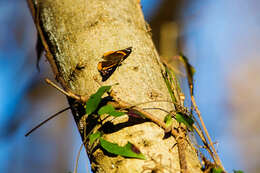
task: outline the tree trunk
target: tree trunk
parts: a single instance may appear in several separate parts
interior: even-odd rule
[[[111,85],[116,84],[112,88],[117,97],[124,101],[133,105],[144,102],[160,100],[170,100],[170,96],[161,73],[162,67],[159,57],[152,42],[146,22],[144,20],[139,0],[28,0],[29,5],[48,60],[50,63],[57,80],[65,90],[69,90],[78,95],[84,95],[89,96],[97,91],[100,85]],[[178,147],[175,146],[176,142],[173,136],[164,139],[164,129],[152,122],[138,119],[132,120],[127,115],[113,120],[108,119],[111,123],[103,128],[105,133],[104,138],[109,141],[123,146],[129,141],[139,148],[144,155],[146,156],[147,160],[127,158],[112,155],[101,149],[99,145],[94,149],[90,149],[88,145],[85,145],[91,161],[92,169],[95,172],[122,172],[126,173],[159,171],[164,172],[201,172],[198,157],[190,145],[186,143],[182,147],[186,156],[187,170],[181,170]],[[111,76],[107,81],[103,82],[96,65],[101,61],[103,54],[109,51],[113,51],[127,48],[128,47],[133,47],[130,55],[122,64]],[[83,122],[84,128],[84,133],[82,130],[83,105],[75,105],[74,99],[69,99],[69,102],[72,107],[72,111],[82,137],[82,141],[86,140],[85,130],[88,132],[101,125],[93,124],[93,120],[87,118],[86,122]],[[174,109],[173,104],[162,102],[154,102],[141,105],[142,108],[161,108],[165,110],[170,111]],[[162,121],[167,113],[160,110],[152,110],[146,110]]]

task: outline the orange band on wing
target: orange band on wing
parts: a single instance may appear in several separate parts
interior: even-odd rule
[[[99,62],[98,65],[98,70],[101,71],[102,69],[102,62]]]
[[[102,66],[102,70],[106,70],[118,64],[116,63],[117,64],[113,64],[109,66],[103,67]]]
[[[104,56],[107,56],[115,52],[116,51],[111,51],[104,53],[103,57]]]
[[[105,53],[104,54],[102,58],[104,61],[99,62],[97,67],[99,72],[102,77],[102,81],[104,82],[105,81],[111,76],[118,66],[120,66],[122,62],[123,61],[129,56],[132,51],[132,47],[128,47],[128,48],[120,50],[114,51],[109,51]]]
[[[125,57],[126,53],[122,51],[116,51],[116,53],[120,53],[124,55]]]
[[[99,71],[103,71],[113,67],[113,66],[117,66],[119,64],[117,63],[112,64],[109,66],[103,66],[103,63],[104,61],[100,62],[98,64],[98,69]]]

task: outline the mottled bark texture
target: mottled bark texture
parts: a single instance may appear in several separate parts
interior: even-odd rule
[[[112,87],[118,98],[131,104],[136,104],[142,102],[161,100],[171,100],[161,73],[161,64],[150,35],[149,30],[143,16],[139,0],[29,0],[38,10],[32,12],[35,16],[39,16],[39,24],[51,55],[47,55],[57,79],[65,89],[66,87],[76,94],[89,96],[95,92],[100,86],[96,80],[103,85],[112,85],[119,82],[119,84]],[[122,172],[126,173],[159,171],[164,172],[180,172],[180,165],[178,153],[178,148],[173,144],[177,143],[173,137],[164,138],[164,130],[152,122],[137,122],[140,120],[129,122],[129,118],[125,116],[111,121],[111,125],[105,126],[104,131],[108,133],[103,136],[108,141],[124,145],[129,141],[137,146],[146,156],[147,160],[132,159],[111,155],[105,152],[98,146],[89,153],[89,155],[94,172]],[[97,65],[104,53],[113,50],[117,50],[126,48],[132,46],[133,48],[132,53],[106,82],[101,82],[101,77],[97,69]],[[200,172],[200,166],[197,156],[190,146],[186,144],[186,161],[190,172]],[[161,108],[168,111],[173,110],[173,105],[169,103],[158,102],[141,105],[140,107],[147,108]],[[146,110],[163,121],[166,113],[160,110]],[[73,112],[77,125],[79,119],[82,115],[80,109],[74,109]],[[88,126],[86,128],[94,127],[93,123],[87,122]],[[90,148],[86,145],[87,151]]]

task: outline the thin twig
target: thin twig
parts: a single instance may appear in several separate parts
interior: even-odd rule
[[[142,114],[148,119],[149,119],[161,127],[166,131],[164,132],[169,132],[171,127],[166,126],[166,124],[162,121],[153,115],[149,113],[138,107],[135,107],[134,109]],[[121,104],[122,104],[122,102],[118,102]]]
[[[63,109],[60,111],[51,116],[45,120],[43,121],[32,129],[27,133],[25,134],[26,138],[28,136],[33,132],[44,124],[58,115],[64,112],[69,109],[70,109],[70,107],[66,107],[68,108]]]
[[[167,127],[165,123],[156,117],[149,113],[145,111],[141,108],[134,106],[134,109],[135,110],[139,112],[144,115],[147,119],[149,119],[161,127],[166,131],[164,132],[169,132],[171,129],[171,127]],[[121,108],[132,108],[133,106],[133,105],[130,104],[124,101],[123,101],[119,98],[118,98],[113,90],[111,90],[110,95],[117,103]]]
[[[45,80],[47,84],[48,84],[55,88],[63,94],[67,96],[77,100],[83,103],[84,103],[86,102],[88,98],[85,96],[80,96],[75,94],[70,91],[66,91],[61,88],[49,79],[47,77]]]
[[[51,79],[46,78],[45,80],[47,84],[51,85],[52,86],[65,95],[66,95],[73,98],[74,96],[76,100],[77,99],[79,98],[73,94],[69,93],[62,89],[50,80]]]
[[[73,173],[77,173],[78,163],[81,151],[84,145],[84,143],[82,143],[79,150],[77,154],[76,161],[76,162]]]
[[[77,173],[78,164],[81,151],[83,147],[86,143],[89,136],[93,133],[94,129],[92,129],[85,138],[82,144],[81,145],[79,150],[77,154],[76,162],[75,167],[73,173]],[[87,173],[91,171],[88,171],[88,166],[87,168]]]
[[[193,127],[197,133],[200,137],[200,138],[205,146],[206,146],[206,150],[208,151],[215,163],[217,163],[213,153],[212,152],[210,148],[204,133],[201,127],[201,126],[198,121],[192,113],[193,119],[197,125],[197,126],[194,124],[193,123]],[[196,127],[198,126],[198,128]]]
[[[211,147],[213,151],[216,158],[216,161],[219,167],[220,166],[224,171],[224,167],[223,167],[220,159],[216,151],[212,141],[210,137],[204,122],[202,118],[201,114],[199,110],[193,95],[191,95],[191,100],[194,107],[196,111],[202,125],[203,129],[205,132]]]
[[[212,153],[211,149],[208,144],[207,140],[205,138],[194,124],[193,127],[197,133],[200,137],[205,147],[205,148],[211,156],[215,163],[217,163],[217,161],[215,157],[214,156],[213,151]]]
[[[171,112],[168,111],[162,108],[141,108],[144,110],[160,110],[166,113],[170,114]]]

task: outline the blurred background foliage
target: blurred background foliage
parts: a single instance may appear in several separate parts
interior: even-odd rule
[[[196,71],[195,78],[195,96],[207,126],[216,146],[225,167],[229,172],[233,169],[241,169],[246,172],[259,173],[260,133],[260,127],[258,123],[260,119],[260,108],[259,104],[260,94],[260,61],[259,57],[260,53],[260,1],[256,0],[163,0],[141,0],[145,17],[152,29],[152,36],[155,44],[161,56],[170,58],[180,52],[184,53],[195,67]],[[73,170],[74,165],[81,140],[70,112],[64,113],[41,128],[27,138],[23,136],[29,129],[43,120],[49,115],[67,106],[66,98],[55,90],[44,83],[44,77],[54,77],[44,56],[40,63],[40,73],[36,68],[36,54],[35,49],[36,33],[30,13],[25,1],[17,0],[1,0],[0,5],[0,96],[1,101],[0,108],[0,171],[11,173],[47,173],[61,172],[66,173]],[[83,150],[80,159],[79,172],[86,172],[86,166],[87,158]]]

